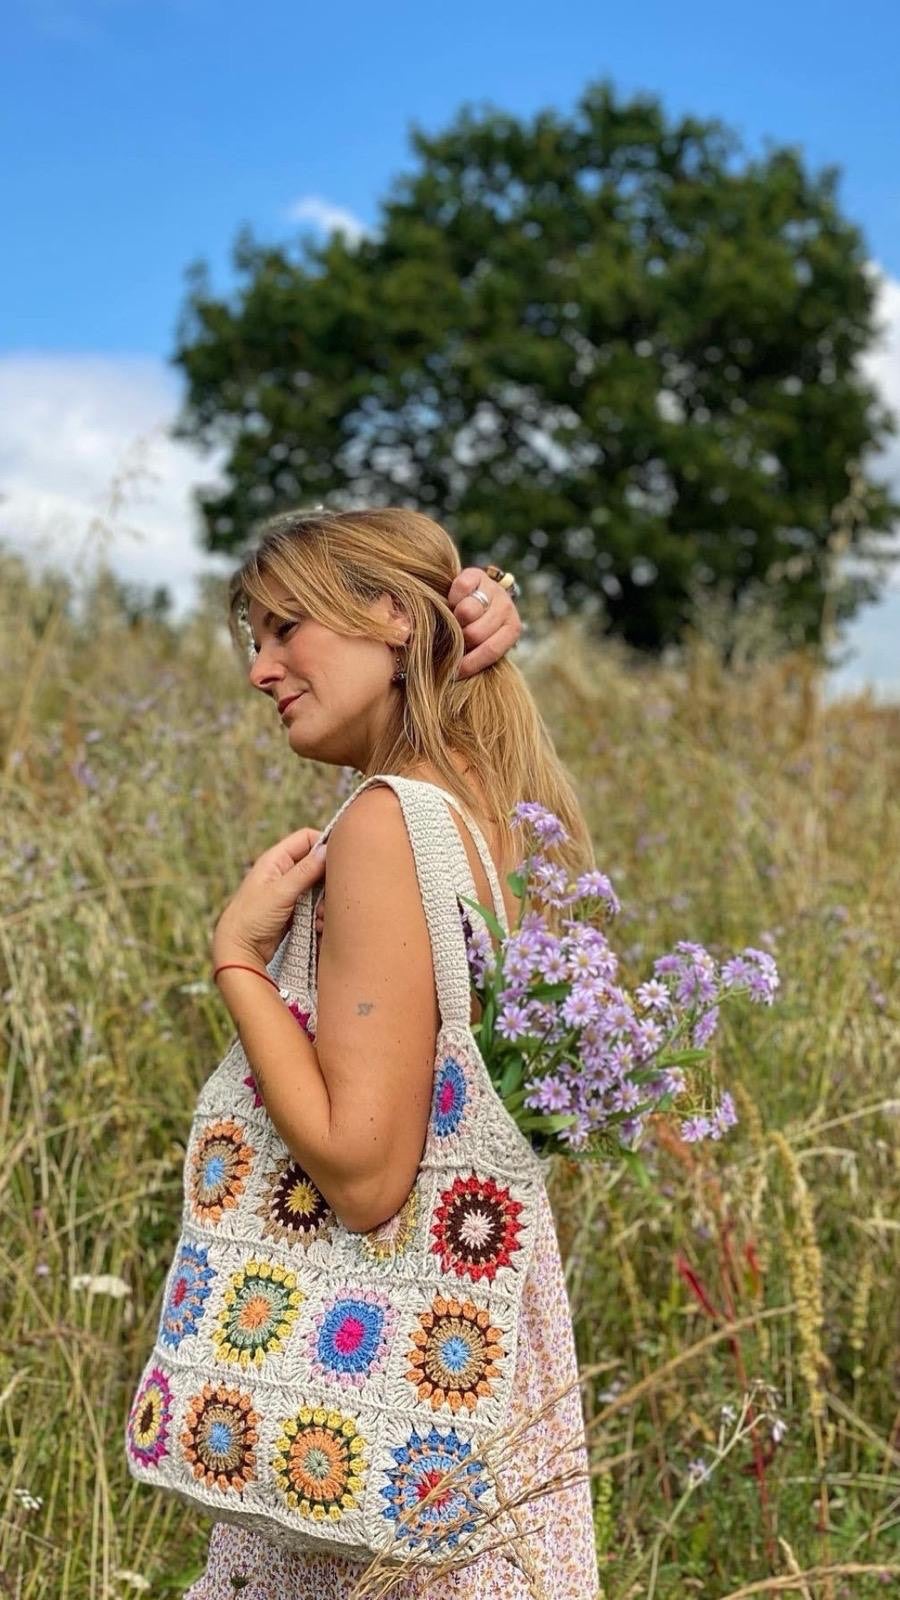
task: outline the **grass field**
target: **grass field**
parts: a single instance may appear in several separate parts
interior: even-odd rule
[[[589,816],[598,860],[624,902],[612,936],[631,984],[678,938],[698,939],[719,955],[753,943],[776,956],[783,987],[773,1007],[724,1006],[715,1059],[742,1121],[719,1145],[689,1147],[661,1134],[644,1148],[653,1183],[646,1190],[618,1169],[558,1170],[552,1188],[582,1364],[599,1369],[583,1388],[594,1456],[597,1536],[606,1600],[789,1593],[820,1600],[900,1593],[900,1199],[898,947],[900,885],[900,713],[859,700],[823,706],[817,668],[801,655],[722,667],[710,638],[694,637],[681,665],[637,668],[618,650],[566,626],[522,662]],[[0,842],[3,1160],[0,1595],[58,1600],[179,1595],[201,1568],[209,1524],[129,1479],[120,1441],[131,1388],[153,1341],[165,1271],[178,1233],[182,1160],[193,1098],[234,1032],[209,978],[208,940],[220,908],[255,855],[293,827],[322,824],[335,807],[340,773],[295,762],[277,722],[243,683],[215,616],[201,614],[177,629],[147,618],[130,623],[101,583],[85,624],[71,619],[53,589],[4,556],[0,699],[4,777]]]

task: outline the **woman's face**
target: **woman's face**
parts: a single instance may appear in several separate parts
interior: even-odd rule
[[[249,682],[272,699],[275,707],[290,696],[297,696],[281,717],[291,749],[298,755],[335,765],[349,765],[363,772],[400,688],[390,682],[398,661],[394,651],[382,640],[342,636],[307,615],[292,623],[270,615],[262,603],[251,598],[247,611],[256,654],[249,667]],[[372,616],[395,621],[397,644],[405,643],[410,630],[407,618],[389,595],[384,594],[369,608]],[[293,606],[283,586],[273,584],[274,591],[290,610]]]

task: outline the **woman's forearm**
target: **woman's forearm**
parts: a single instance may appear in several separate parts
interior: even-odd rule
[[[331,1116],[330,1101],[314,1045],[285,1004],[279,993],[259,976],[240,967],[230,967],[216,977],[221,995],[234,1021],[266,1109],[284,1141],[312,1178],[316,1176],[313,1166],[323,1166],[328,1154]],[[239,958],[224,956],[222,960]]]
[[[344,1225],[355,1232],[364,1232],[384,1221],[380,1203],[380,1174],[366,1174],[359,1159],[352,1157],[346,1139],[334,1139],[331,1101],[314,1044],[272,986],[239,966],[230,966],[215,979],[238,1033],[267,1111],[280,1137]],[[219,955],[217,960],[237,960],[237,955]]]

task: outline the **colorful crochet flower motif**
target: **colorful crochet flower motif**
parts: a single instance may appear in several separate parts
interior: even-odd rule
[[[130,1453],[137,1462],[144,1466],[154,1466],[168,1451],[168,1438],[173,1404],[171,1390],[167,1377],[159,1367],[153,1367],[135,1396],[127,1424],[127,1440]]]
[[[461,1127],[470,1096],[464,1068],[459,1061],[452,1057],[447,1057],[442,1063],[437,1074],[433,1093],[431,1123],[433,1131],[438,1138],[445,1138],[457,1133]]]
[[[260,1366],[268,1356],[282,1348],[283,1341],[296,1321],[304,1296],[298,1288],[295,1274],[275,1262],[251,1260],[231,1275],[229,1286],[223,1295],[223,1305],[218,1317],[218,1325],[212,1335],[217,1357],[220,1361]]]
[[[301,1009],[298,1001],[290,997],[289,992],[283,989],[279,989],[279,993],[292,1014],[311,1040],[315,1040],[315,1033],[310,1027],[311,1012]],[[265,1103],[260,1095],[252,1069],[243,1080],[243,1084],[252,1091],[254,1099],[254,1107],[260,1107]]]
[[[474,1504],[486,1491],[487,1481],[478,1462],[469,1461],[473,1446],[451,1429],[445,1432],[433,1428],[422,1437],[413,1428],[404,1445],[391,1449],[396,1466],[386,1472],[387,1482],[379,1491],[387,1503],[383,1510],[385,1518],[397,1523],[396,1538],[407,1541],[415,1548],[425,1546],[432,1551],[444,1541],[449,1548],[454,1548],[462,1535],[475,1527]],[[439,1489],[442,1479],[452,1471],[455,1477],[442,1493]],[[432,1489],[436,1493],[427,1505],[421,1504]]]
[[[183,1453],[196,1479],[225,1492],[234,1489],[241,1491],[256,1477],[256,1447],[259,1435],[259,1417],[253,1409],[250,1395],[238,1389],[221,1384],[207,1384],[187,1402],[184,1427],[180,1437]]]
[[[371,1377],[385,1367],[396,1322],[396,1314],[388,1299],[374,1291],[367,1290],[356,1293],[344,1293],[331,1297],[313,1319],[313,1327],[308,1338],[308,1355],[311,1366],[320,1377],[330,1382],[360,1387]]]
[[[406,1254],[414,1240],[419,1210],[418,1195],[414,1188],[403,1205],[396,1213],[375,1229],[361,1235],[361,1242],[365,1253],[377,1261],[391,1261]]]
[[[326,1201],[312,1180],[296,1160],[286,1156],[264,1175],[268,1186],[262,1202],[254,1213],[264,1220],[263,1235],[307,1247],[314,1239],[327,1237],[333,1230],[334,1217]]]
[[[272,1465],[277,1485],[289,1507],[313,1519],[335,1521],[358,1504],[365,1477],[365,1442],[352,1418],[334,1410],[303,1406],[292,1416],[284,1420],[275,1444]]]
[[[163,1343],[176,1349],[185,1337],[196,1332],[215,1272],[208,1262],[208,1253],[205,1247],[182,1243],[177,1254],[174,1274],[160,1319],[159,1336]]]
[[[517,1238],[522,1226],[518,1220],[523,1204],[512,1199],[508,1190],[490,1178],[480,1179],[473,1173],[468,1178],[457,1177],[450,1188],[442,1192],[431,1229],[434,1238],[431,1253],[440,1255],[442,1270],[477,1280],[484,1277],[492,1281],[499,1267],[512,1265],[512,1255],[521,1248]]]
[[[195,1216],[205,1223],[218,1223],[225,1211],[235,1207],[244,1188],[255,1151],[244,1139],[244,1129],[233,1119],[215,1121],[202,1132],[192,1155],[192,1169],[189,1188],[192,1207]]]
[[[492,1325],[489,1313],[470,1302],[444,1298],[438,1295],[432,1301],[431,1309],[419,1315],[417,1328],[412,1332],[407,1379],[416,1386],[418,1398],[431,1404],[434,1411],[446,1404],[455,1413],[464,1408],[472,1413],[482,1398],[489,1398],[494,1392],[495,1380],[502,1378],[501,1362],[505,1355],[501,1330]]]

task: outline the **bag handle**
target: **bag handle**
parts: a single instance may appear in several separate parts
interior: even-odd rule
[[[464,809],[455,795],[435,784],[427,783],[428,787],[433,789],[450,803],[462,818],[473,839],[490,887],[494,913],[505,935],[509,932],[508,918],[502,891],[493,858],[483,834],[469,814]],[[467,856],[458,829],[454,828],[448,835],[461,879],[468,877],[470,898],[478,899],[478,894],[472,878]],[[412,780],[425,784],[428,780]]]

